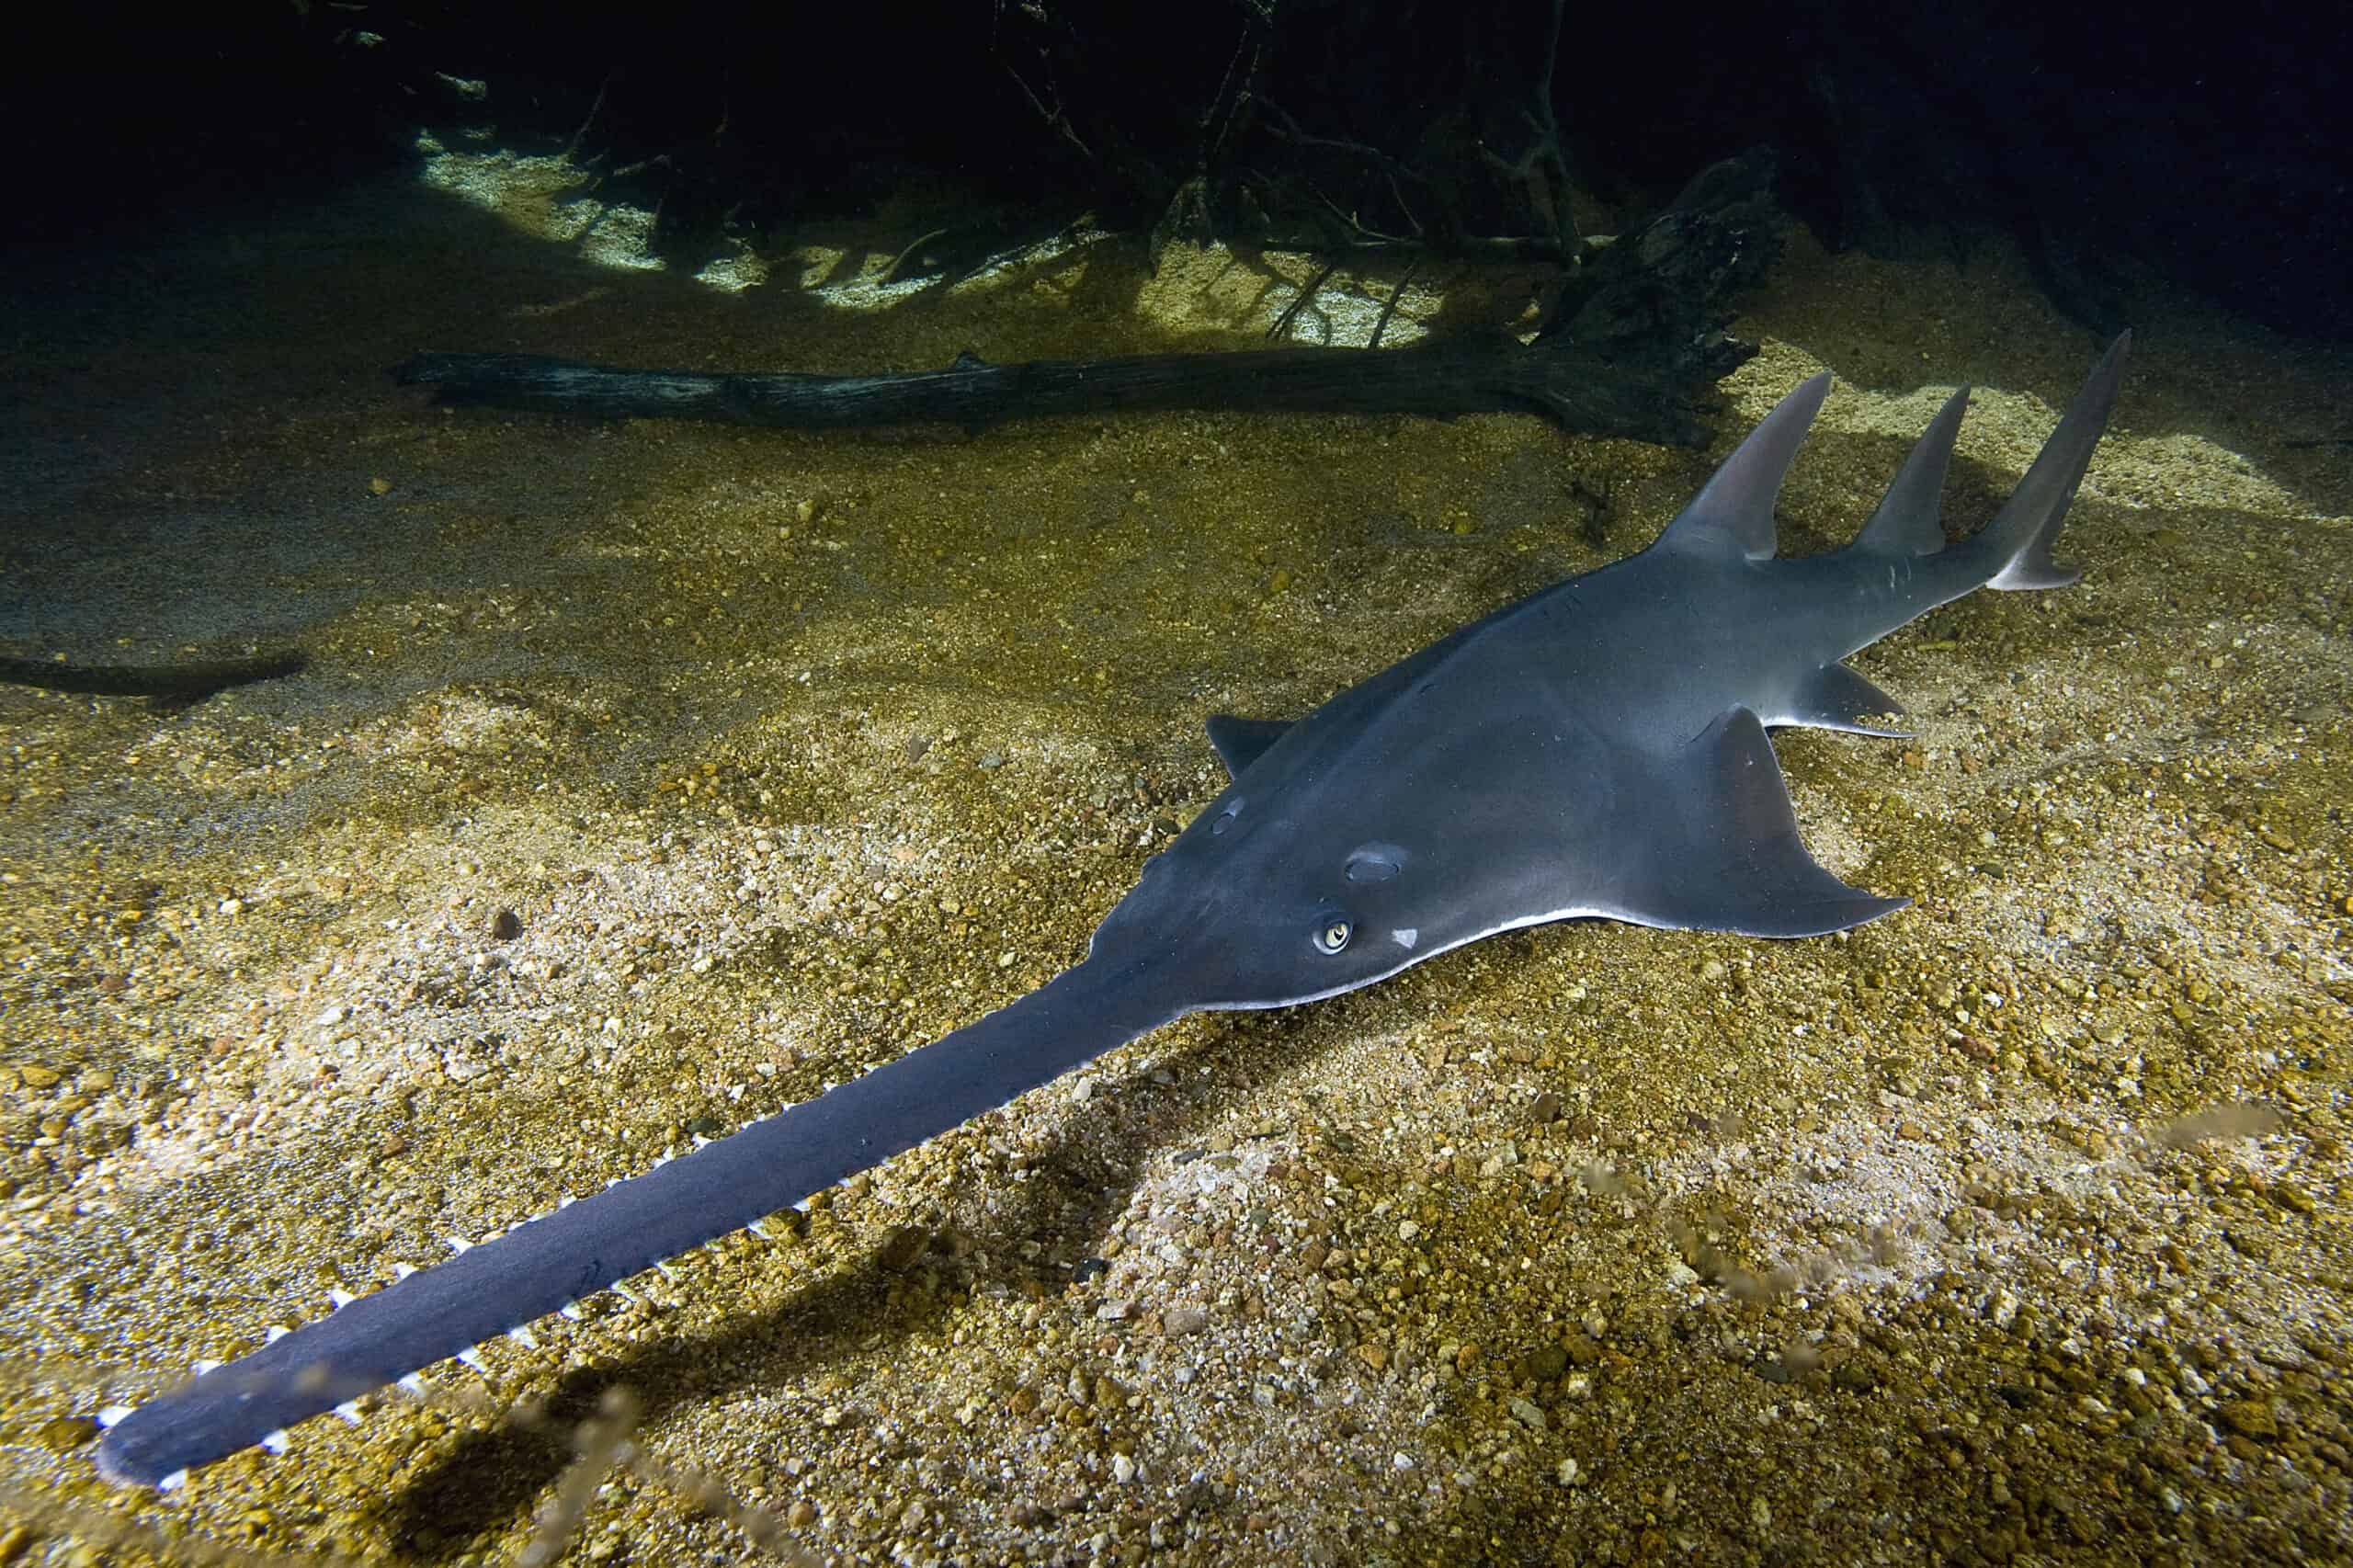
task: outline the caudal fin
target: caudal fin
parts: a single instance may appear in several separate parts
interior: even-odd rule
[[[2051,550],[2111,413],[2130,346],[2129,330],[2115,339],[2011,496],[1997,514],[1968,544],[1994,567],[1985,585],[2006,591],[2058,587],[2075,582],[2078,574],[2055,565]]]

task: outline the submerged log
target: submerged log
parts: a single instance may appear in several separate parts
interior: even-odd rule
[[[1488,341],[1429,341],[1395,351],[1302,348],[1222,353],[1188,353],[996,365],[968,352],[945,369],[866,376],[626,369],[527,355],[423,353],[395,368],[400,381],[434,385],[439,403],[620,417],[686,418],[781,428],[817,428],[945,422],[974,431],[1009,418],[1175,408],[1443,415],[1495,411],[1541,411],[1570,429],[1684,445],[1705,440],[1706,430],[1690,416],[1681,389],[1653,374],[1597,365],[1563,341],[1525,347],[1499,335]]]
[[[402,383],[432,385],[438,403],[597,416],[689,418],[789,429],[945,422],[973,431],[1009,418],[1176,408],[1439,415],[1503,411],[1538,411],[1573,431],[1680,445],[1700,445],[1709,434],[1692,404],[1755,349],[1721,333],[1728,294],[1759,276],[1779,248],[1769,157],[1753,155],[1708,170],[1649,225],[1596,251],[1573,278],[1546,328],[1526,346],[1501,333],[1455,333],[1400,349],[1292,348],[992,364],[969,352],[943,369],[869,375],[631,369],[523,354],[419,353],[392,370]]]

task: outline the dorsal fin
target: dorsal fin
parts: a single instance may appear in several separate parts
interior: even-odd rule
[[[1856,537],[1851,548],[1892,556],[1915,556],[1935,553],[1946,545],[1940,519],[1940,497],[1949,461],[1971,392],[1965,385],[1951,395],[1913,449],[1873,516]]]
[[[1205,722],[1207,736],[1227,768],[1230,776],[1236,778],[1290,727],[1290,722],[1250,719],[1226,714],[1211,715]]]
[[[1663,530],[1658,548],[1720,556],[1736,554],[1753,562],[1772,558],[1777,549],[1773,506],[1786,472],[1830,386],[1832,377],[1826,371],[1811,378],[1787,395],[1730,455],[1690,504]]]

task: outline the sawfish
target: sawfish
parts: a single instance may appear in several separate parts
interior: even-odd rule
[[[1084,960],[1006,1006],[867,1074],[403,1278],[127,1412],[112,1407],[96,1460],[110,1479],[157,1485],[255,1444],[284,1449],[287,1428],[749,1224],[981,1115],[1177,1017],[1199,1011],[1288,1007],[1354,990],[1499,931],[1578,917],[1793,939],[1840,931],[1905,906],[1845,884],[1805,849],[1768,732],[1783,725],[1896,736],[1897,702],[1841,661],[1931,609],[1974,591],[2058,588],[2075,577],[2054,563],[2052,546],[2109,421],[2130,335],[2110,347],[2007,500],[1980,530],[1948,543],[1939,496],[1969,392],[1954,392],[1905,459],[1880,506],[1847,547],[1810,557],[1779,557],[1774,506],[1785,475],[1831,384],[1825,371],[1783,397],[1647,549],[1503,608],[1347,689],[1295,722],[1211,717],[1207,734],[1232,778],[1099,923]]]

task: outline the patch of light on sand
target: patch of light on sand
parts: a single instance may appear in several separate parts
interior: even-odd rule
[[[696,280],[722,292],[741,292],[760,286],[767,280],[770,271],[768,264],[748,248],[738,245],[735,255],[714,259],[694,274]]]
[[[527,156],[502,150],[464,151],[449,147],[429,133],[421,133],[417,149],[425,155],[422,181],[494,214],[523,232],[572,245],[590,260],[609,267],[650,270],[663,267],[651,248],[654,215],[642,209],[586,195],[594,177],[566,156]]]
[[[836,247],[808,245],[793,253],[790,259],[800,267],[800,287],[818,301],[840,310],[876,311],[892,308],[937,285],[936,275],[887,279],[900,256],[873,251],[858,256]],[[1017,277],[1031,278],[1042,288],[1062,292],[1074,288],[1084,270],[1083,263],[1074,265],[1059,277],[1039,278],[1038,273],[1107,235],[1108,231],[1088,228],[1070,230],[993,257],[951,286],[951,293],[971,293],[999,287]]]
[[[821,245],[806,245],[794,251],[788,260],[799,267],[799,285],[804,293],[824,304],[839,309],[868,311],[888,310],[923,291],[933,280],[922,277],[886,281],[885,277],[896,257],[874,251],[854,258],[847,250]]]
[[[2186,508],[2229,511],[2283,520],[2320,523],[2334,527],[2353,526],[2353,516],[2314,508],[2308,500],[2262,472],[2256,461],[2211,437],[2179,431],[2119,440],[2110,434],[2086,489],[2113,503],[2141,510],[2177,511]]]
[[[1090,226],[1064,231],[1040,242],[994,256],[950,288],[953,293],[976,292],[1054,264],[1098,242],[1112,237],[1110,231]],[[1084,275],[1084,264],[1077,264],[1066,268],[1059,277],[1041,280],[1046,287],[1064,290],[1075,287]]]
[[[2181,430],[2134,434],[2129,400],[2096,451],[2083,494],[2130,511],[2220,510],[2339,527],[2353,524],[2353,517],[2320,509],[2264,472],[2257,461],[2216,438]],[[2030,465],[2064,410],[2032,395],[1980,386],[1974,389],[1957,449],[1965,457],[2018,475]],[[1890,395],[1843,385],[1833,406],[1839,428],[1914,442],[1955,388],[1940,382]]]
[[[1316,278],[1319,267],[1304,256],[1245,262],[1223,246],[1169,246],[1142,301],[1147,312],[1172,327],[1273,327],[1314,279],[1314,296],[1290,317],[1288,342],[1363,347],[1379,324],[1384,344],[1399,347],[1427,335],[1424,324],[1444,302],[1435,290],[1413,285],[1392,309],[1392,283],[1338,271]],[[588,259],[613,267],[657,271],[665,266],[654,251],[654,215],[647,210],[594,196],[597,177],[565,154],[529,156],[489,146],[460,147],[429,132],[418,135],[425,183],[496,215],[519,231],[571,246]],[[693,274],[704,285],[733,293],[763,285],[779,269],[808,296],[833,309],[865,312],[891,310],[938,286],[937,276],[890,277],[903,253],[806,244],[773,263],[739,244]],[[1020,283],[1049,293],[1071,294],[1086,275],[1086,248],[1109,236],[1108,232],[1087,224],[994,256],[949,287],[959,295]]]
[[[1322,264],[1304,255],[1271,254],[1246,261],[1223,245],[1169,244],[1143,290],[1141,302],[1147,315],[1176,329],[1206,325],[1265,332],[1276,326],[1312,281],[1315,294],[1292,315],[1284,336],[1286,342],[1331,347],[1366,347],[1396,286],[1393,279],[1368,278],[1341,267],[1318,278]],[[1424,323],[1442,306],[1444,297],[1435,290],[1410,283],[1381,332],[1383,345],[1400,347],[1427,335]]]

